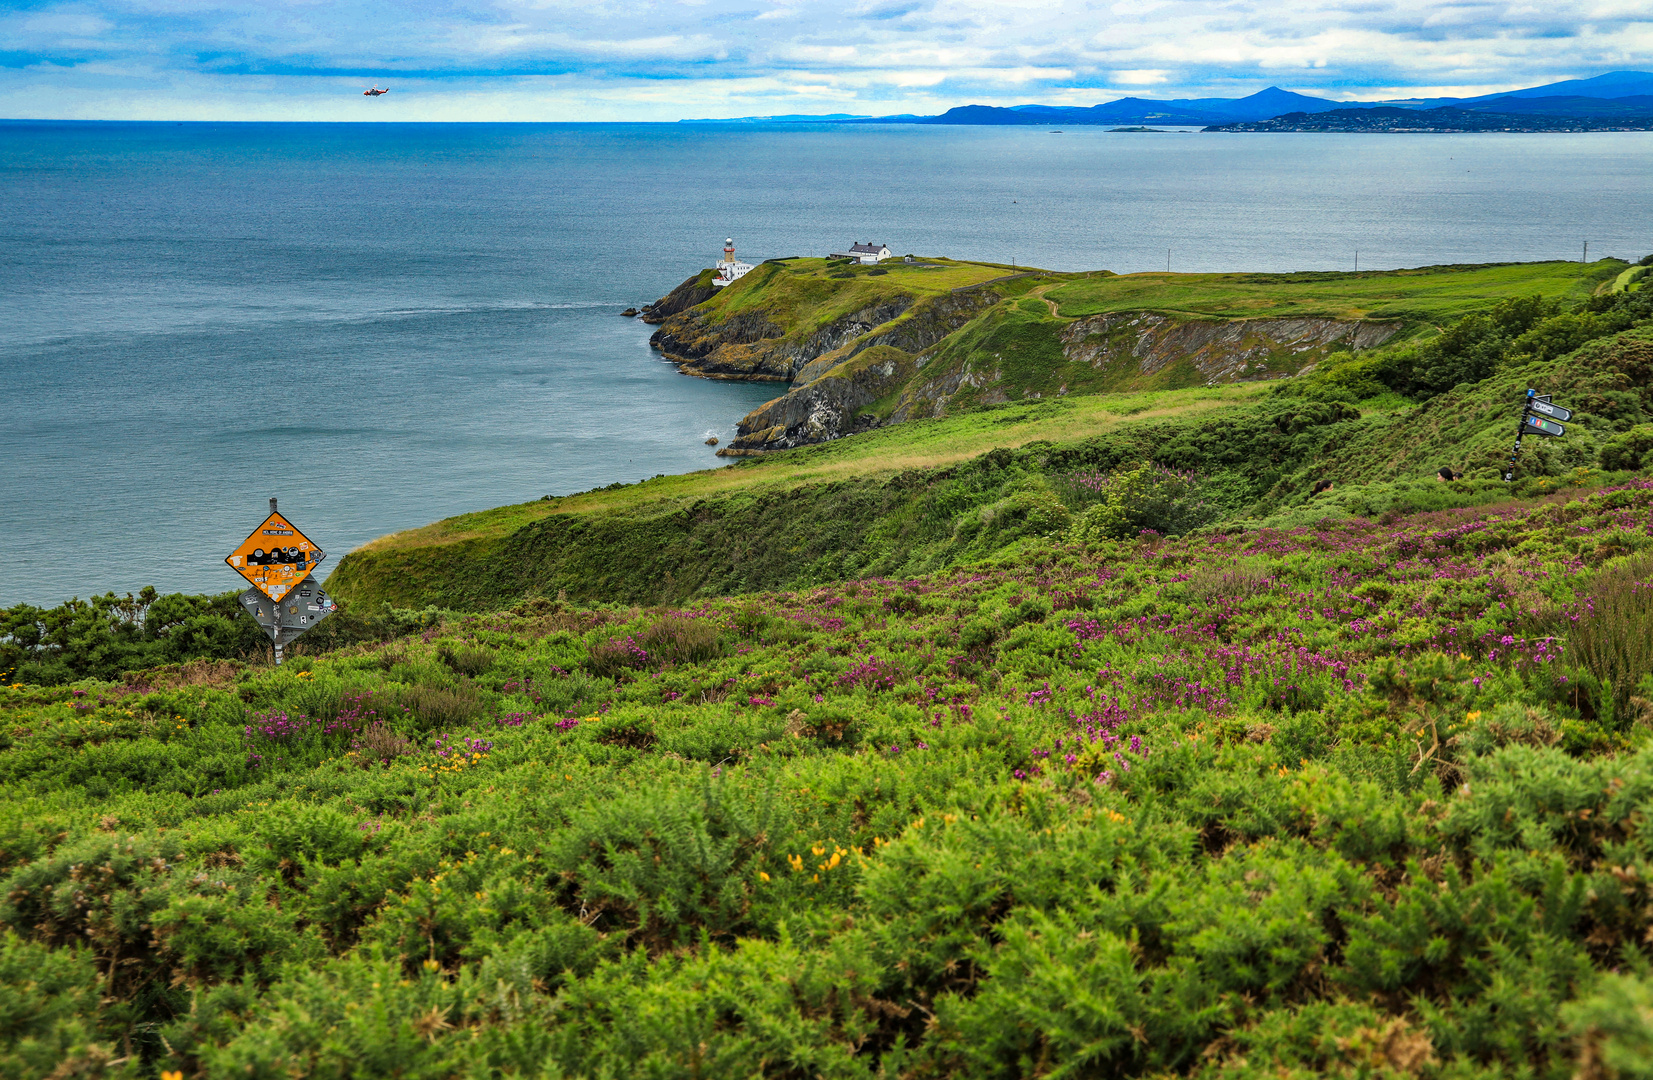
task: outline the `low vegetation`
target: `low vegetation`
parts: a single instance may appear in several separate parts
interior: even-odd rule
[[[1180,539],[1026,540],[995,558],[929,577],[863,580],[657,609],[532,602],[486,615],[444,615],[414,632],[300,657],[281,668],[228,661],[165,665],[136,676],[1,688],[0,959],[12,997],[0,1052],[6,1076],[348,1077],[1258,1075],[1512,1076],[1635,1075],[1647,1046],[1653,863],[1640,827],[1652,795],[1653,679],[1648,651],[1653,481],[1490,506]]]

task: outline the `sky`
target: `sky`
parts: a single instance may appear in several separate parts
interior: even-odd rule
[[[960,104],[1093,104],[1121,97],[1242,96],[1273,85],[1340,101],[1475,95],[1624,70],[1653,70],[1653,3],[1648,0],[1218,0],[1047,0],[688,0],[666,3],[623,0],[0,0],[0,118],[104,119],[649,121],[803,113],[935,113]],[[361,95],[369,84],[391,88],[380,98]]]

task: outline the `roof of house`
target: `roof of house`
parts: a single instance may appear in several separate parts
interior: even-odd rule
[[[873,243],[855,243],[850,247],[850,251],[856,253],[877,253],[884,250],[884,245]]]

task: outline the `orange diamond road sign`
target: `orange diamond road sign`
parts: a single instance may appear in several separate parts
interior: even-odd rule
[[[309,575],[312,569],[324,559],[324,553],[279,513],[273,513],[224,560],[255,587],[273,600],[280,601]]]

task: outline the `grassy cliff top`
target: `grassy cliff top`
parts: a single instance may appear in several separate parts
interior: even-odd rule
[[[1626,264],[1614,258],[1588,264],[1558,261],[1550,262],[1443,266],[1351,273],[1233,274],[1175,274],[1088,275],[1044,292],[1064,317],[1080,317],[1109,312],[1140,309],[1202,317],[1320,317],[1440,322],[1511,297],[1534,295],[1581,299],[1618,275]]]
[[[766,262],[701,305],[717,320],[748,312],[760,312],[789,331],[821,325],[897,296],[930,297],[1014,274],[1012,268],[991,264],[925,258],[911,265],[894,259],[875,267],[816,258]]]
[[[1038,288],[1058,317],[1073,318],[1115,311],[1146,310],[1204,318],[1304,316],[1437,323],[1518,295],[1579,299],[1612,282],[1627,266],[1619,260],[1453,265],[1351,273],[1306,272],[1282,274],[1057,272],[995,264],[924,258],[914,265],[895,260],[877,266],[848,266],[827,259],[803,258],[764,264],[702,305],[715,321],[748,312],[762,312],[788,332],[820,325],[898,295],[929,296],[1016,276],[1027,289]]]

